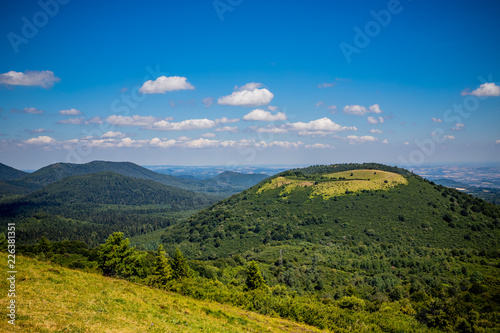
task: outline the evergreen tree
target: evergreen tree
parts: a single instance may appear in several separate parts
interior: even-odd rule
[[[46,255],[50,253],[51,251],[51,244],[49,240],[44,236],[42,236],[39,242],[37,250],[38,250],[38,253],[43,253]]]
[[[261,289],[265,287],[266,285],[256,262],[255,261],[251,261],[247,267],[246,273],[247,273],[246,283],[246,287],[250,290]]]
[[[109,276],[118,274],[121,275],[132,275],[133,271],[132,266],[137,259],[134,255],[134,250],[136,249],[130,247],[130,243],[128,238],[124,239],[124,236],[122,232],[116,232],[109,236],[109,237],[98,252],[98,260],[99,268],[103,269],[103,274]]]
[[[188,265],[186,260],[179,249],[177,248],[176,247],[176,251],[171,261],[170,260],[170,264],[172,271],[172,277],[177,280],[178,280],[185,277],[190,277],[191,273]]]
[[[166,257],[166,253],[163,249],[163,245],[160,244],[157,251],[154,272],[153,284],[161,285],[165,285],[172,277],[172,270]]]

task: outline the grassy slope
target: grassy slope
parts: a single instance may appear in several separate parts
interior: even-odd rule
[[[25,257],[17,257],[18,270],[17,281],[17,318],[15,327],[11,326],[4,317],[0,323],[0,331],[11,332],[142,332],[147,331],[155,332],[320,332],[314,328],[284,320],[265,316],[216,303],[200,301],[124,281],[105,277],[95,274],[67,269]],[[8,300],[6,292],[2,292],[0,305],[5,309]],[[7,282],[4,277],[0,283],[0,290],[7,291]],[[1,269],[3,273],[7,271],[6,260],[2,260]],[[7,253],[1,253],[3,258]]]

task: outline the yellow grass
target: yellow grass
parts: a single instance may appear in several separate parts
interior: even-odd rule
[[[15,326],[8,324],[5,316],[8,299],[6,277],[2,278],[0,285],[1,290],[0,303],[4,314],[0,323],[0,332],[151,332],[319,332],[315,328],[276,318],[269,317],[216,303],[196,300],[176,294],[162,291],[116,279],[108,278],[95,274],[71,270],[24,257],[17,257],[16,305],[17,317]],[[7,253],[0,253],[4,259],[0,266],[3,272],[7,272]]]
[[[291,179],[284,177],[279,177],[272,179],[270,183],[265,184],[256,192],[258,193],[277,188],[281,188],[281,194],[284,195],[290,194],[296,187],[312,187],[311,197],[317,196],[321,196],[326,199],[345,194],[346,190],[354,193],[366,190],[388,190],[400,184],[408,184],[407,180],[400,174],[376,170],[353,170],[349,171],[327,174],[322,176],[332,179],[328,181],[321,180],[317,185],[310,181]],[[339,180],[339,178],[347,178],[344,180]]]

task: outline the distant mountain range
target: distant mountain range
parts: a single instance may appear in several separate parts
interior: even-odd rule
[[[56,163],[42,168],[30,174],[17,170],[2,164],[0,171],[0,195],[17,195],[28,194],[65,177],[103,172],[112,172],[129,177],[154,181],[162,184],[176,187],[187,190],[215,194],[220,198],[228,196],[239,192],[245,188],[255,184],[268,176],[261,174],[242,174],[233,172],[225,173],[210,179],[200,180],[181,178],[169,175],[161,174],[155,172],[130,162],[118,162],[94,161],[86,164]]]

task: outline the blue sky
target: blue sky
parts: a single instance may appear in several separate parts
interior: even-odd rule
[[[436,163],[500,162],[500,20],[500,4],[496,1],[321,1],[267,1],[251,0],[189,1],[143,1],[139,2],[43,0],[42,1],[2,2],[0,10],[0,162],[19,168],[34,169],[53,162],[82,163],[97,159],[134,162],[139,164],[208,165],[307,164],[372,161],[407,166]]]

